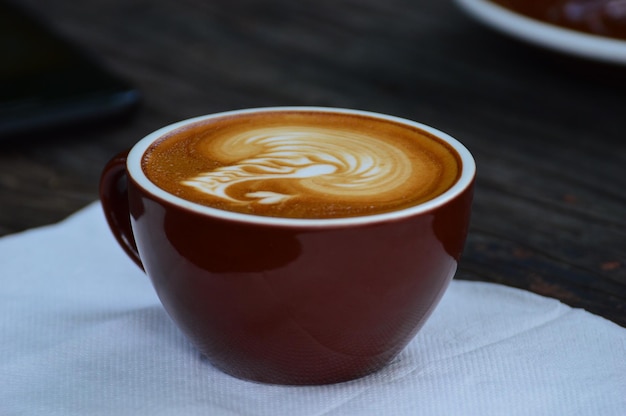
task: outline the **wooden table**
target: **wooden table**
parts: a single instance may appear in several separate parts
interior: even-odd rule
[[[97,199],[97,185],[101,168],[112,154],[128,147],[149,132],[168,123],[193,116],[237,108],[276,105],[314,105],[356,108],[392,114],[424,122],[447,132],[464,142],[475,154],[479,168],[471,232],[457,278],[501,283],[556,298],[626,326],[626,84],[626,68],[606,66],[554,55],[497,34],[470,19],[448,0],[264,0],[176,0],[80,0],[21,0],[27,6],[141,90],[144,100],[136,115],[124,123],[51,134],[39,134],[0,146],[0,235],[52,223]]]

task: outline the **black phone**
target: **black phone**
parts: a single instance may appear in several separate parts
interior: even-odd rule
[[[82,50],[49,28],[40,20],[15,4],[0,0],[0,138],[9,137],[25,133],[126,115],[135,108],[139,101],[139,92],[126,82],[106,69]]]

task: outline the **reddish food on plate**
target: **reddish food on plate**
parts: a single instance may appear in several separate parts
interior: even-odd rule
[[[626,0],[490,0],[495,3],[529,17],[563,27],[588,33],[626,40]]]

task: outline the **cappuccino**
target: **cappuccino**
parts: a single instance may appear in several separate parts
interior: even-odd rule
[[[277,110],[226,115],[194,123],[170,132],[152,144],[142,157],[142,168],[149,180],[165,191],[185,200],[223,210],[262,216],[311,219],[356,217],[400,210],[426,202],[445,192],[458,180],[461,170],[460,158],[454,149],[441,139],[414,126],[369,115],[328,111]]]

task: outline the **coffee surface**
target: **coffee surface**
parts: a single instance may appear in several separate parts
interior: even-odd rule
[[[142,157],[142,168],[148,178],[160,188],[183,199],[219,209],[254,215],[294,218],[336,218],[369,215],[399,210],[428,201],[449,189],[459,177],[461,168],[458,155],[448,144],[428,133],[414,127],[368,116],[327,112],[288,110],[231,115],[189,125],[168,134],[151,145]]]

